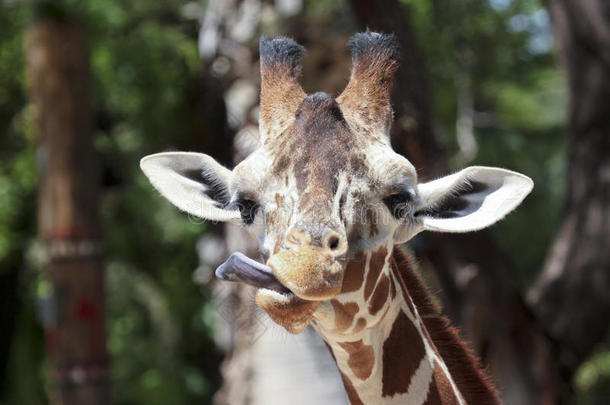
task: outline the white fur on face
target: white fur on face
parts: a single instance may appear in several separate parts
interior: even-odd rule
[[[417,176],[415,170],[408,160],[394,152],[387,142],[375,141],[358,149],[365,158],[366,172],[358,175],[347,170],[328,174],[337,178],[337,192],[329,197],[329,211],[321,214],[324,218],[311,218],[310,213],[299,211],[299,202],[302,197],[297,190],[296,179],[291,167],[278,173],[272,173],[273,156],[267,148],[263,147],[256,151],[235,168],[232,186],[232,194],[245,193],[256,199],[260,209],[253,224],[246,227],[260,242],[263,253],[268,256],[272,254],[282,247],[287,230],[291,229],[311,220],[342,225],[345,233],[349,239],[350,254],[366,250],[392,241],[395,230],[404,223],[394,217],[382,200],[397,186],[405,182],[415,184]],[[309,185],[305,192],[311,192]]]

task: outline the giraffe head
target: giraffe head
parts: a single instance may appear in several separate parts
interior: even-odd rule
[[[454,232],[474,231],[493,224],[515,208],[532,189],[532,180],[520,174],[499,168],[472,167],[431,182],[418,183],[416,170],[408,160],[391,149],[389,136],[392,114],[390,95],[394,73],[398,65],[398,46],[393,36],[368,32],[355,35],[350,42],[353,58],[351,77],[345,90],[336,98],[321,92],[307,95],[299,85],[300,61],[304,49],[289,38],[261,39],[260,147],[231,171],[205,154],[176,152],[155,154],[142,159],[141,168],[161,194],[183,211],[212,221],[231,221],[242,224],[258,239],[265,265],[236,252],[216,272],[223,279],[244,281],[259,288],[255,301],[278,323],[291,332],[300,332],[309,323],[321,304],[341,295],[349,264],[364,253],[376,251],[385,246],[405,242],[423,230]]]

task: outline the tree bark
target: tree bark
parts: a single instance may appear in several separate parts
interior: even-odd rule
[[[610,320],[610,256],[607,251],[610,246],[610,3],[604,0],[546,0],[551,17],[560,58],[567,73],[570,98],[568,130],[569,144],[569,160],[567,172],[567,192],[563,220],[542,272],[528,298],[541,322],[557,342],[557,355],[564,380],[569,381],[576,369],[591,353],[595,345],[601,341],[607,331]]]
[[[529,312],[511,276],[515,272],[509,257],[499,248],[488,231],[480,231],[475,233],[459,235],[446,235],[435,233],[423,233],[411,242],[426,274],[443,290],[441,294],[446,312],[454,322],[462,328],[462,332],[488,367],[505,403],[540,405],[558,403],[562,387],[551,351],[552,345]],[[362,0],[351,0],[352,7],[362,27],[395,33],[402,47],[403,61],[397,75],[393,104],[395,108],[395,120],[392,132],[392,139],[396,150],[408,157],[417,169],[421,181],[448,174],[449,166],[445,152],[435,133],[423,57],[417,46],[416,37],[409,23],[409,7],[395,0],[381,3]]]
[[[82,27],[56,15],[37,20],[27,31],[25,43],[30,99],[36,115],[36,127],[38,139],[38,165],[39,175],[38,220],[39,236],[45,247],[47,262],[43,269],[45,281],[41,287],[45,296],[40,306],[45,331],[47,355],[51,369],[49,389],[51,402],[55,404],[106,404],[110,402],[105,332],[104,271],[101,253],[101,232],[98,211],[99,187],[99,171],[90,125],[88,52]]]

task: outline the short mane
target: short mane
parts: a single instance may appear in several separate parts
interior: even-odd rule
[[[448,368],[463,397],[468,404],[485,405],[497,405],[501,404],[498,394],[491,382],[489,377],[481,367],[478,358],[460,337],[456,328],[451,326],[448,319],[432,301],[428,289],[418,274],[414,271],[411,258],[402,248],[394,246],[392,268],[405,290],[411,297],[436,347]]]

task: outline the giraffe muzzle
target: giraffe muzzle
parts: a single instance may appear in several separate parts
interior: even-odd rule
[[[295,250],[283,250],[270,257],[267,263],[280,283],[286,287],[301,299],[313,301],[323,301],[334,297],[341,292],[344,273],[344,266],[332,255],[326,253],[325,249],[310,245],[305,245]]]

